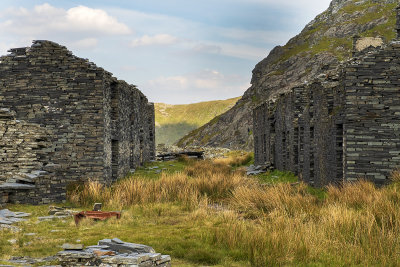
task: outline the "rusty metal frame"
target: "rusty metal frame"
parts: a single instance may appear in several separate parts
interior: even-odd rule
[[[74,214],[74,216],[75,224],[78,225],[81,220],[85,218],[88,218],[96,220],[105,220],[112,217],[117,217],[115,218],[120,219],[121,215],[121,212],[112,212],[94,211],[81,211],[81,212]]]

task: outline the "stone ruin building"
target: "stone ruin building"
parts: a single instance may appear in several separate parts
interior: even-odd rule
[[[29,47],[10,49],[10,54],[0,58],[0,203],[31,203],[35,204],[64,201],[66,196],[66,188],[70,183],[86,181],[90,179],[109,184],[144,162],[155,158],[154,107],[136,87],[114,77],[108,72],[85,59],[74,56],[67,48],[50,41],[37,40]]]
[[[361,47],[354,51],[352,59],[338,66],[326,66],[326,72],[312,82],[293,88],[288,92],[266,102],[253,110],[255,150],[255,162],[259,165],[270,164],[278,169],[292,171],[306,182],[318,186],[341,183],[345,181],[353,181],[361,178],[373,181],[377,184],[385,184],[392,171],[400,166],[400,8],[397,8],[397,39],[385,45],[373,40],[378,46]],[[354,38],[354,46],[365,43],[365,39]]]

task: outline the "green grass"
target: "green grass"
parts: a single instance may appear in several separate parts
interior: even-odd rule
[[[370,13],[361,18],[360,17],[360,22],[365,21],[369,19],[369,17],[374,18],[379,18],[383,17],[387,18],[387,22],[376,26],[369,30],[361,34],[361,36],[367,37],[368,36],[374,36],[372,37],[380,36],[384,37],[385,41],[389,41],[395,38],[396,34],[394,30],[396,19],[394,10],[397,4],[395,2],[394,4],[390,4],[382,8],[377,12],[375,12],[372,14]]]
[[[269,73],[268,76],[279,76],[284,74],[285,72],[285,70],[279,69],[281,70],[276,70]]]
[[[295,183],[299,182],[299,181],[298,177],[293,174],[292,172],[276,170],[274,170],[266,173],[257,175],[255,176],[261,183],[273,185],[273,184],[284,183]],[[316,197],[320,200],[324,200],[326,198],[327,194],[326,190],[323,188],[318,188],[310,186],[307,187],[307,192],[312,195]]]
[[[123,211],[121,220],[111,219],[102,222],[86,221],[77,227],[72,219],[37,222],[36,216],[47,216],[48,206],[10,205],[6,208],[15,211],[34,212],[28,222],[22,222],[17,225],[24,230],[16,234],[6,230],[0,232],[0,259],[7,260],[7,255],[18,256],[41,257],[54,255],[61,250],[62,243],[82,243],[86,246],[96,244],[99,239],[118,237],[123,241],[150,245],[158,252],[172,256],[172,266],[197,266],[202,265],[225,266],[248,266],[243,256],[238,260],[237,253],[215,245],[210,238],[209,232],[214,226],[214,222],[210,223],[204,219],[189,220],[192,213],[180,204],[167,203],[141,206],[135,206]],[[13,246],[6,240],[17,239],[17,243]],[[33,236],[26,236],[25,233],[37,233]]]
[[[363,37],[383,37],[386,42],[392,40],[395,36],[394,25],[395,27],[395,8],[398,3],[386,4],[375,1],[367,1],[361,4],[355,4],[359,1],[354,1],[346,5],[338,12],[341,13],[353,14],[360,11],[366,10],[373,7],[377,7],[377,9],[352,19],[347,20],[336,25],[328,25],[324,22],[320,22],[313,25],[314,26],[296,36],[297,40],[302,40],[295,43],[289,43],[284,46],[283,45],[284,53],[275,63],[279,63],[287,60],[295,56],[310,54],[311,55],[315,55],[324,52],[329,52],[340,60],[345,60],[351,57],[352,43],[352,39],[350,35],[342,38],[323,37],[315,41],[317,35],[323,36],[323,33],[331,27],[340,27],[346,24],[354,23],[357,24],[366,24],[369,22],[382,18],[386,18],[387,22],[378,25],[367,31],[356,33]]]
[[[275,171],[270,171],[266,173],[257,175],[255,177],[262,183],[272,184],[281,183],[293,183],[298,182],[298,177],[293,174],[293,173],[285,171],[273,170]]]
[[[163,143],[170,145],[178,141],[182,137],[191,131],[205,124],[234,106],[234,105],[241,97],[231,98],[232,99],[222,100],[210,101],[184,105],[171,105],[160,103],[155,104],[156,137],[156,144]]]
[[[359,11],[362,11],[368,8],[375,6],[377,4],[370,2],[372,1],[367,1],[361,4],[357,4],[355,3],[359,1],[353,1],[353,3],[350,3],[344,6],[340,11],[341,13],[345,13],[352,14]]]
[[[326,52],[333,52],[335,55],[339,60],[343,60],[350,57],[351,55],[352,44],[352,40],[351,39],[346,37],[344,38],[333,38],[323,37],[318,43],[311,48],[311,51],[312,55],[321,54],[319,53]]]
[[[137,168],[133,174],[129,174],[126,178],[130,178],[145,177],[151,179],[156,179],[160,178],[162,173],[172,173],[179,172],[183,171],[187,164],[186,162],[178,160],[174,160],[174,161],[157,162],[153,162],[145,163],[145,165],[141,167]],[[161,173],[156,171],[161,170]],[[154,168],[154,167],[158,167],[159,168]]]
[[[206,128],[215,124],[219,121],[221,115],[218,115],[211,120],[206,124],[198,128],[193,130],[184,136],[177,142],[177,146],[181,147],[185,145],[191,145],[193,140],[199,140],[201,145],[205,145],[212,137],[218,134],[219,134],[219,132],[215,132],[211,134],[207,134],[200,138],[198,135]],[[188,140],[192,140],[189,143]]]
[[[327,194],[326,190],[322,188],[318,188],[310,186],[307,189],[308,193],[316,197],[320,200],[325,200],[327,196]]]
[[[172,255],[172,266],[375,266],[399,266],[400,242],[398,238],[400,231],[400,172],[393,172],[392,177],[393,185],[377,188],[369,182],[345,183],[340,187],[329,186],[324,189],[316,189],[301,183],[291,184],[299,180],[290,172],[275,171],[253,177],[243,176],[243,166],[251,163],[253,155],[234,150],[225,158],[212,161],[181,160],[175,163],[174,175],[152,176],[140,170],[126,181],[111,187],[84,187],[97,196],[85,204],[66,204],[78,211],[90,209],[95,198],[104,203],[103,210],[112,210],[115,204],[122,209],[122,218],[100,222],[85,220],[77,227],[71,219],[38,222],[37,216],[45,216],[49,206],[8,205],[9,210],[31,212],[29,221],[16,224],[23,230],[15,234],[7,230],[0,231],[0,262],[6,264],[6,260],[12,256],[46,257],[57,253],[64,242],[92,245],[101,239],[117,237],[124,241],[150,245],[158,252]],[[117,204],[131,195],[150,196],[141,202],[139,197],[128,202]],[[150,163],[150,166],[167,166],[163,163]],[[9,239],[17,239],[14,245],[8,243]],[[37,233],[31,237],[25,233]],[[164,198],[153,197],[164,194]]]
[[[199,127],[199,125],[195,124],[190,124],[185,122],[181,122],[179,123],[174,123],[164,124],[160,126],[156,126],[155,133],[156,131],[155,137],[157,141],[157,144],[162,144],[171,145],[177,142],[179,138],[183,136],[186,133],[188,133],[193,130]]]
[[[308,52],[310,45],[308,41],[299,45],[285,45],[283,48],[285,52],[284,53],[275,63],[277,63],[285,61],[292,57],[300,55]]]

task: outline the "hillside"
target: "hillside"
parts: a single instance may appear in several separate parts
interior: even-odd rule
[[[156,143],[158,144],[162,143],[170,145],[173,144],[186,134],[195,129],[203,125],[233,107],[240,97],[223,100],[219,100],[183,105],[172,105],[161,103],[155,103],[155,110],[156,132]]]
[[[275,47],[268,56],[256,65],[254,69],[250,87],[236,105],[221,116],[181,139],[179,145],[183,146],[190,145],[216,146],[253,150],[252,121],[252,109],[262,102],[297,85],[307,82],[317,77],[323,71],[335,65],[341,61],[350,59],[352,50],[352,36],[357,35],[383,38],[386,43],[395,37],[394,27],[395,23],[395,9],[397,4],[397,0],[333,0],[328,9],[306,25],[302,32],[290,40],[286,45]]]

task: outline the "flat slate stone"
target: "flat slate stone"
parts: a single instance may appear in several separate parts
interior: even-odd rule
[[[0,184],[0,189],[8,189],[25,190],[33,189],[36,187],[33,185],[24,184],[16,183],[6,183],[8,182]]]
[[[88,246],[85,248],[90,249],[98,249],[102,250],[100,249],[106,249],[104,250],[109,249],[109,247],[109,246],[102,245],[104,246],[100,245],[95,245],[91,246]]]
[[[12,221],[6,219],[0,218],[0,224],[5,224],[10,225],[14,222],[10,222]]]
[[[65,250],[83,250],[83,246],[84,248],[83,244],[74,244],[66,243],[62,245],[62,248]]]
[[[58,252],[56,256],[61,257],[75,259],[89,259],[94,258],[94,254],[91,252],[82,251],[76,250],[66,250]]]
[[[22,212],[14,212],[13,218],[14,217],[18,217],[16,218],[24,217],[28,217],[32,214],[28,213]]]
[[[125,243],[121,240],[117,238],[113,238],[111,241],[118,244],[123,244]]]
[[[72,216],[68,215],[70,216],[64,215],[62,216],[48,216],[38,217],[38,220],[41,221],[49,220],[58,219],[68,218]]]
[[[110,239],[103,239],[98,242],[98,245],[104,245],[108,246],[113,250],[119,253],[133,253],[131,252],[140,253],[155,253],[155,251],[152,247],[144,245],[131,243],[124,242],[118,239],[120,241],[124,243],[118,243],[114,242]]]
[[[22,221],[26,221],[27,220],[20,218],[22,217],[26,217],[30,215],[30,214],[22,212],[13,212],[7,209],[2,209],[4,210],[0,210],[0,224],[5,224],[10,225],[10,224]]]

